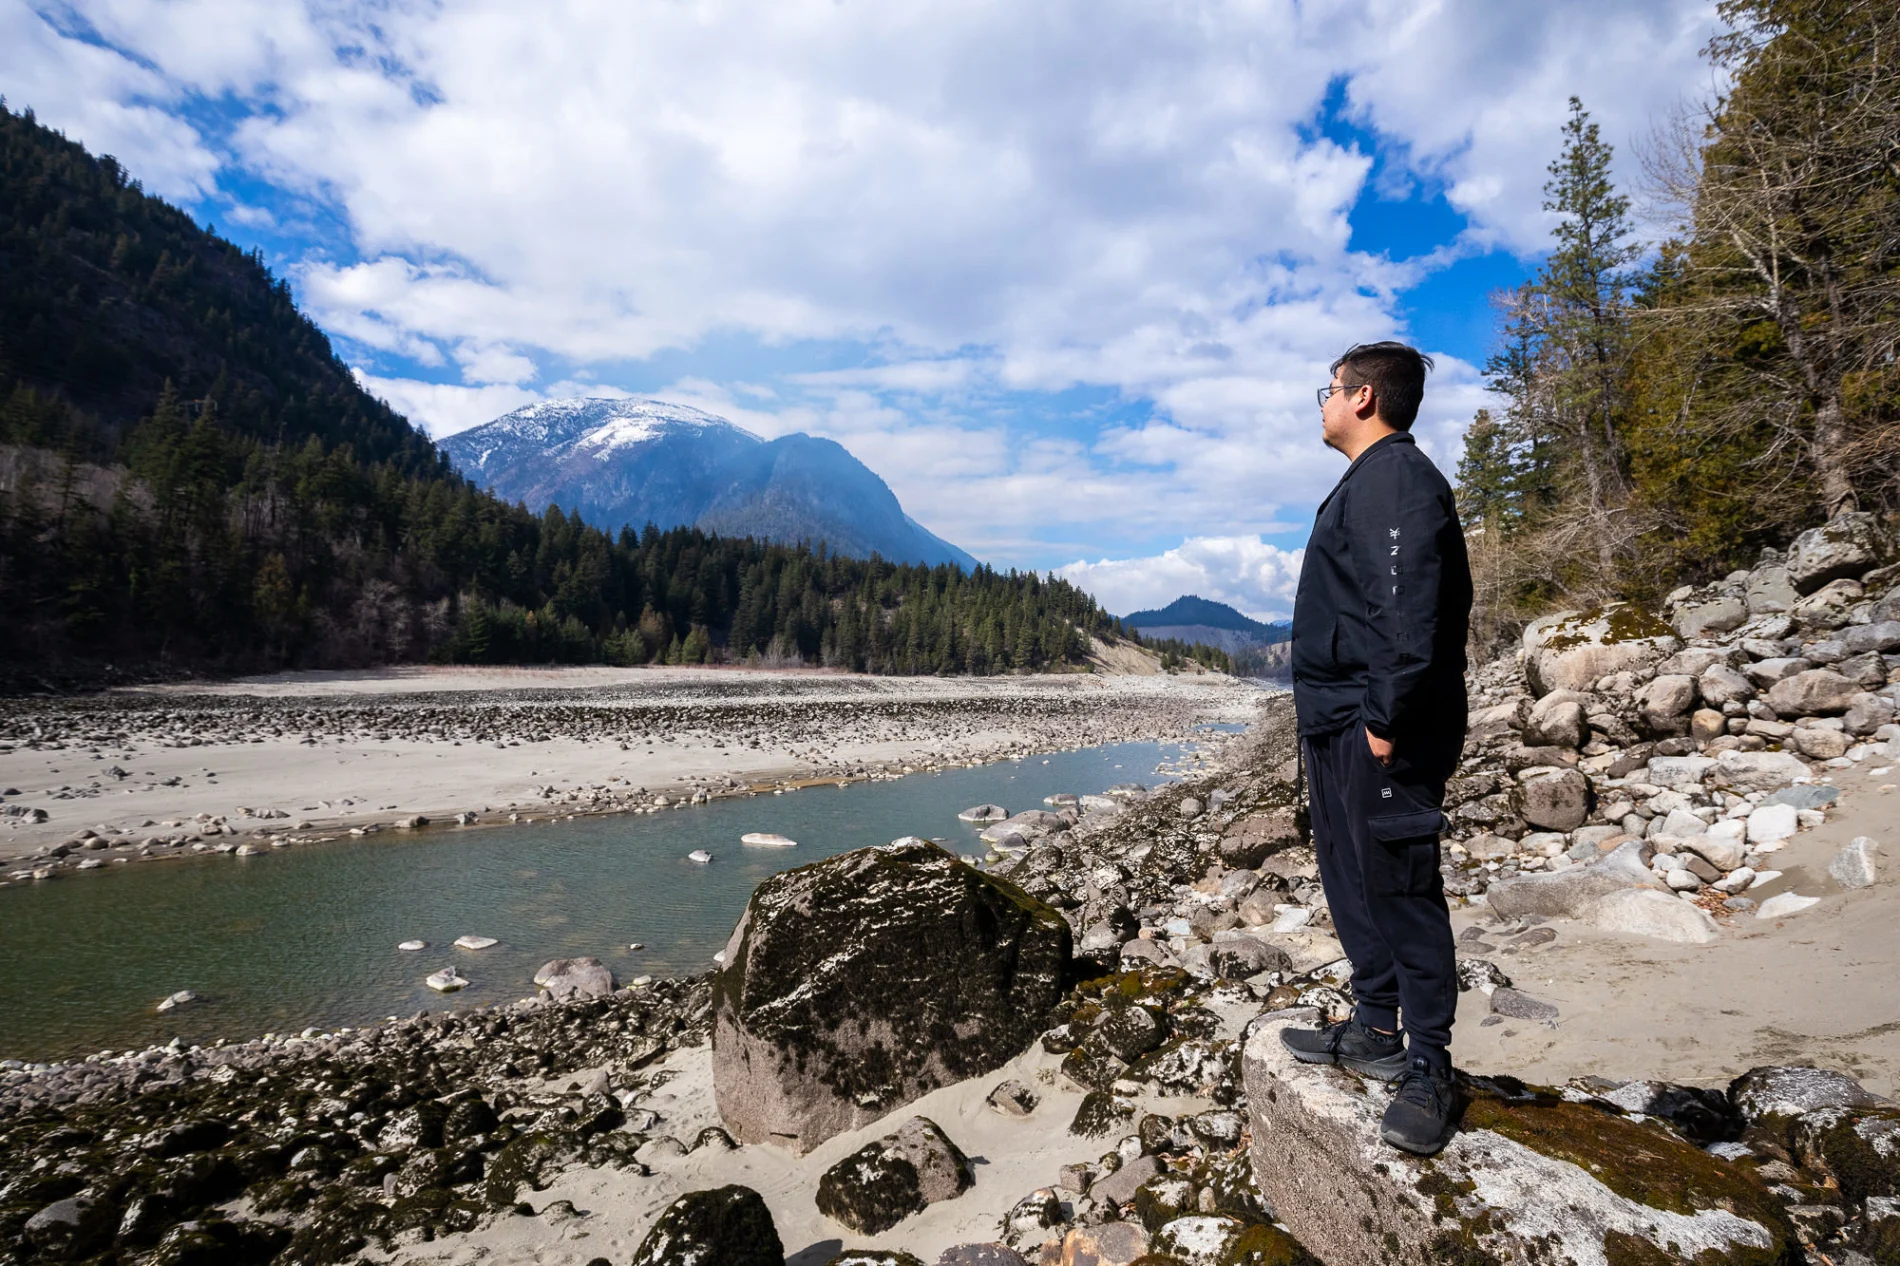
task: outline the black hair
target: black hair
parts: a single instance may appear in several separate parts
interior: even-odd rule
[[[1347,387],[1371,386],[1374,393],[1377,417],[1399,431],[1409,431],[1416,417],[1423,394],[1426,375],[1435,366],[1432,358],[1407,345],[1392,340],[1365,344],[1355,344],[1331,365],[1331,372],[1339,375]]]

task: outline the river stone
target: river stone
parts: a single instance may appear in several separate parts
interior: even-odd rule
[[[1713,707],[1719,708],[1730,702],[1745,702],[1755,696],[1755,686],[1740,671],[1725,663],[1712,665],[1700,675],[1698,681],[1698,691],[1704,700]]]
[[[1720,597],[1710,601],[1692,605],[1684,605],[1676,610],[1672,622],[1675,629],[1685,639],[1693,640],[1731,631],[1746,623],[1750,615],[1749,606],[1739,598]]]
[[[742,1186],[733,1185],[711,1190],[689,1192],[679,1197],[661,1213],[631,1258],[631,1266],[679,1266],[682,1262],[700,1266],[784,1266],[784,1249],[768,1207],[757,1192]]]
[[[1598,898],[1631,888],[1654,888],[1658,881],[1642,860],[1641,845],[1633,840],[1618,847],[1595,862],[1557,872],[1520,875],[1492,883],[1487,894],[1487,906],[1500,917],[1511,918],[1526,916],[1585,918]]]
[[[1254,870],[1268,857],[1283,849],[1299,843],[1300,839],[1297,816],[1293,807],[1283,806],[1254,813],[1231,824],[1223,834],[1219,847],[1223,863],[1230,867]]]
[[[534,974],[533,984],[546,990],[550,997],[557,1000],[578,997],[602,998],[610,995],[618,985],[613,974],[598,958],[592,957],[554,959],[546,963]]]
[[[959,820],[967,822],[984,822],[1003,821],[1009,817],[1008,811],[1004,806],[996,804],[981,804],[965,810],[957,815]]]
[[[1780,804],[1758,806],[1747,818],[1747,837],[1750,843],[1766,843],[1786,839],[1794,835],[1798,828],[1798,812],[1792,805]]]
[[[1787,568],[1789,581],[1800,595],[1810,594],[1837,579],[1856,579],[1878,565],[1885,551],[1885,543],[1875,515],[1865,512],[1849,512],[1837,516],[1826,525],[1799,534],[1789,546]]]
[[[820,1213],[860,1234],[880,1234],[929,1205],[956,1197],[975,1183],[971,1163],[933,1121],[913,1116],[897,1133],[885,1136],[837,1162],[819,1178],[815,1200]]]
[[[1629,604],[1612,604],[1603,608],[1557,613],[1532,622],[1522,635],[1527,682],[1539,698],[1557,689],[1588,691],[1603,676],[1646,669],[1679,649],[1681,643],[1668,626],[1654,616]]]
[[[775,1141],[802,1154],[836,1133],[860,1127],[934,1089],[995,1070],[1025,1048],[1044,1030],[1046,1015],[1060,998],[1071,949],[1070,926],[1059,912],[927,842],[903,840],[887,846],[858,850],[773,876],[759,885],[726,945],[724,965],[714,978],[713,1059],[715,1100],[728,1129],[744,1143]]]
[[[1820,809],[1835,802],[1839,797],[1839,790],[1835,787],[1819,784],[1805,784],[1784,787],[1765,796],[1756,808],[1783,804],[1790,805],[1799,810]]]
[[[1841,849],[1830,862],[1828,868],[1829,873],[1842,888],[1851,890],[1870,886],[1875,882],[1877,875],[1876,854],[1880,845],[1870,837],[1858,836]]]
[[[1818,727],[1797,727],[1789,738],[1791,745],[1802,755],[1810,760],[1825,761],[1844,756],[1850,745],[1850,740],[1843,731]]]
[[[1017,835],[1027,841],[1064,828],[1069,823],[1058,814],[1039,809],[1029,809],[1015,814],[1003,821],[990,826],[980,833],[979,838],[987,842],[998,841],[1011,834]]]
[[[1637,697],[1638,709],[1646,725],[1653,733],[1677,735],[1687,729],[1686,718],[1696,700],[1695,679],[1685,674],[1658,675],[1640,691]]]
[[[1785,752],[1760,752],[1722,751],[1716,757],[1712,777],[1716,784],[1741,793],[1752,791],[1774,791],[1810,774],[1809,768],[1800,758]]]
[[[1568,832],[1583,824],[1588,814],[1589,786],[1583,774],[1573,768],[1526,775],[1522,783],[1522,815],[1527,822],[1551,831]]]
[[[1278,1040],[1282,1028],[1313,1023],[1314,1013],[1297,1009],[1265,1016],[1246,1043],[1242,1063],[1253,1134],[1252,1166],[1262,1195],[1301,1244],[1330,1266],[1385,1266],[1393,1262],[1463,1261],[1560,1262],[1731,1260],[1779,1261],[1795,1251],[1794,1236],[1776,1200],[1749,1171],[1709,1156],[1658,1122],[1637,1122],[1618,1111],[1505,1079],[1465,1078],[1468,1101],[1458,1132],[1428,1165],[1397,1154],[1380,1136],[1380,1119],[1390,1094],[1336,1068],[1298,1063]]]
[[[1766,701],[1779,717],[1785,719],[1790,717],[1837,714],[1846,711],[1853,697],[1863,691],[1858,682],[1830,669],[1815,668],[1802,671],[1774,683],[1767,691]]]
[[[1758,568],[1751,573],[1745,587],[1747,600],[1751,615],[1758,615],[1784,613],[1792,609],[1799,596],[1789,579],[1787,568],[1778,564]]]
[[[1732,1081],[1727,1092],[1732,1103],[1750,1121],[1780,1116],[1794,1117],[1825,1109],[1853,1109],[1888,1105],[1890,1101],[1867,1091],[1858,1081],[1841,1072],[1809,1066],[1756,1066]]]
[[[1799,894],[1793,891],[1784,891],[1762,901],[1755,914],[1756,919],[1771,920],[1789,916],[1800,912],[1818,903],[1819,898]]]
[[[1706,912],[1692,904],[1653,888],[1633,888],[1607,894],[1597,899],[1587,910],[1588,921],[1599,930],[1644,936],[1677,943],[1705,944],[1718,938],[1720,928]]]

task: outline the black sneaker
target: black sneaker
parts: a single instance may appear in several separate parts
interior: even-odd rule
[[[1391,1145],[1412,1153],[1429,1156],[1441,1150],[1449,1139],[1457,1097],[1454,1083],[1448,1071],[1438,1070],[1424,1057],[1414,1057],[1398,1079],[1395,1096],[1383,1115],[1382,1138]]]
[[[1284,1046],[1299,1061],[1318,1064],[1336,1064],[1363,1075],[1386,1081],[1395,1080],[1406,1071],[1407,1066],[1402,1034],[1382,1034],[1360,1024],[1355,1017],[1313,1029],[1283,1028],[1279,1035]]]

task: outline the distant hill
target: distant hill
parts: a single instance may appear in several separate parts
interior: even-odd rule
[[[837,443],[800,433],[766,441],[722,418],[697,409],[652,400],[570,399],[533,404],[441,441],[440,446],[463,472],[507,500],[523,502],[533,511],[557,504],[603,529],[691,526],[729,536],[751,536],[787,544],[824,541],[833,552],[929,565],[947,563],[974,570],[977,560],[909,519],[885,482]]]
[[[1287,623],[1265,623],[1251,619],[1230,605],[1186,594],[1163,608],[1135,612],[1123,618],[1123,623],[1140,631],[1144,637],[1169,638],[1217,646],[1231,653],[1252,646],[1265,646],[1289,641],[1291,625]]]

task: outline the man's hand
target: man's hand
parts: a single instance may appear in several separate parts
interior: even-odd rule
[[[1368,745],[1371,752],[1377,761],[1383,766],[1388,766],[1392,763],[1394,752],[1394,743],[1375,736],[1368,727],[1365,732]]]

